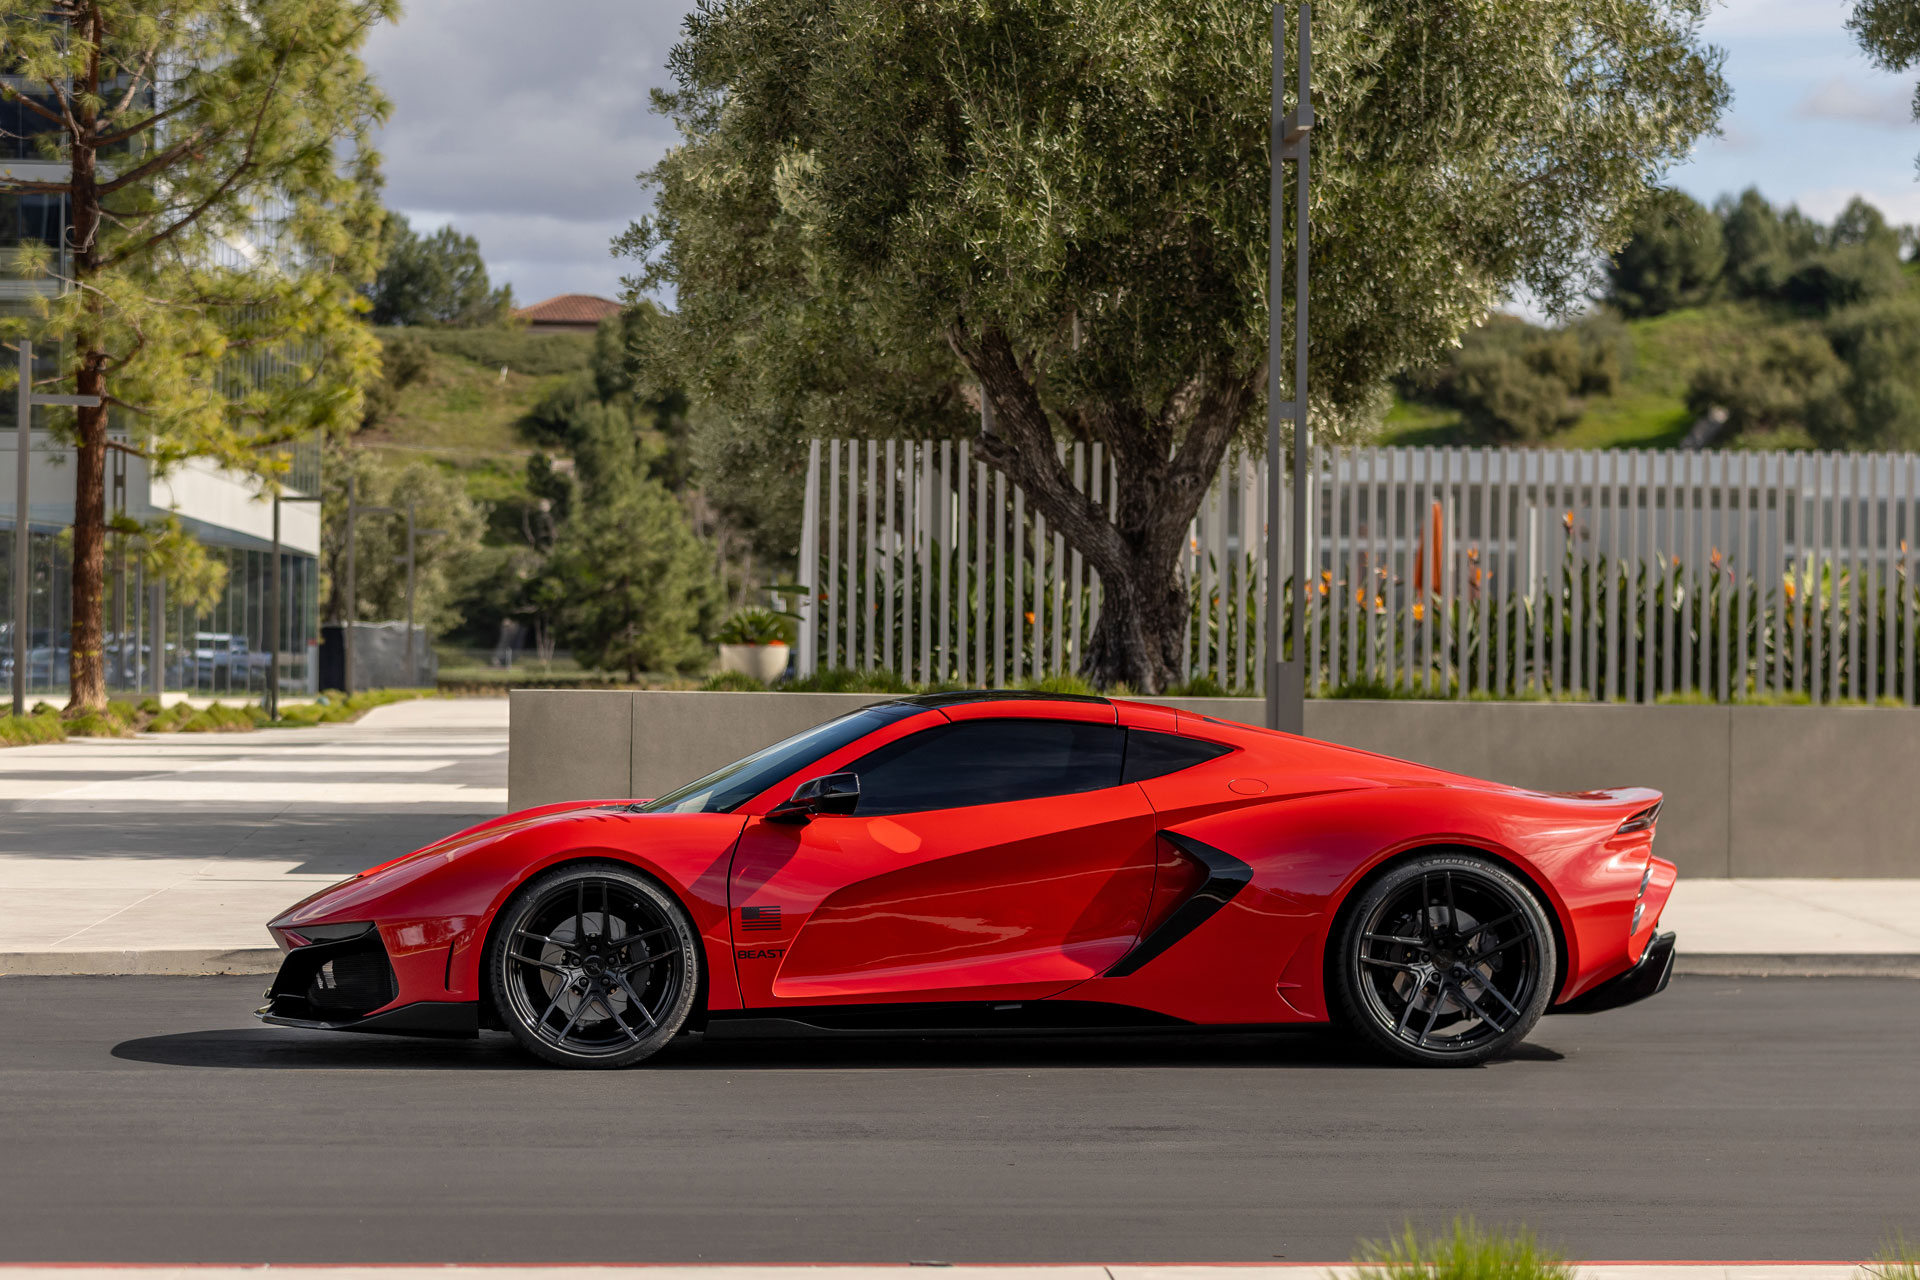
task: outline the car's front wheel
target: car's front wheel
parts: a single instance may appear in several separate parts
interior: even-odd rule
[[[1329,988],[1335,1015],[1366,1042],[1397,1058],[1429,1065],[1474,1065],[1506,1051],[1524,1039],[1547,1008],[1556,969],[1555,939],[1546,913],[1532,893],[1511,871],[1486,858],[1467,852],[1421,855],[1396,866],[1368,887],[1342,916],[1332,955]]]
[[[700,946],[693,924],[682,907],[655,882],[620,864],[595,862],[561,866],[532,879],[503,908],[488,955],[489,983],[500,1019],[525,1048],[550,1062],[570,1067],[609,1068],[629,1066],[654,1054],[680,1031],[692,1012],[699,992]]]

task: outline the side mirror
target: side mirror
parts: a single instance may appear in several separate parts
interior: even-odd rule
[[[768,821],[803,824],[820,815],[849,815],[856,811],[860,796],[859,775],[849,772],[824,775],[807,780],[798,786],[789,800],[775,806],[767,815]]]

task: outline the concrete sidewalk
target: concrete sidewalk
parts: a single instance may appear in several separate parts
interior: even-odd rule
[[[506,708],[505,699],[429,700],[379,707],[352,724],[225,735],[152,735],[122,740],[85,740],[0,751],[0,973],[203,973],[271,971],[277,958],[263,927],[267,919],[317,889],[505,810]]]
[[[269,973],[278,962],[263,927],[268,918],[320,887],[506,810],[507,700],[433,700],[377,708],[354,724],[227,735],[166,735],[124,740],[87,740],[0,751],[0,973]],[[1665,912],[1662,925],[1679,933],[1681,972],[1728,974],[1920,974],[1920,880],[1682,880]]]

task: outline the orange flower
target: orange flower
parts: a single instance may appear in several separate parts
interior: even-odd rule
[[[1563,526],[1571,531],[1574,525],[1574,513],[1570,510],[1563,515]]]
[[[1783,582],[1785,597],[1790,601],[1794,600],[1797,595],[1796,585],[1792,577],[1787,577]]]
[[[1413,616],[1415,620],[1422,620],[1424,617],[1424,605],[1420,602],[1415,602],[1412,606]]]
[[[1033,611],[1025,611],[1024,616],[1026,623],[1030,625],[1035,621],[1035,615]]]
[[[1366,596],[1365,588],[1356,588],[1354,593],[1356,603],[1364,604]]]

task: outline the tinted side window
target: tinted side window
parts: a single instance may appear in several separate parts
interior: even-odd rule
[[[857,812],[862,817],[998,803],[1095,790],[1120,784],[1125,731],[1111,725],[1031,719],[965,721],[930,729],[880,748],[847,767],[860,777],[861,796]]]
[[[1232,749],[1227,746],[1174,735],[1139,729],[1127,730],[1127,741],[1122,780],[1131,783],[1158,777],[1185,769],[1228,753]]]

